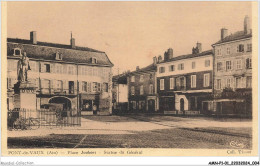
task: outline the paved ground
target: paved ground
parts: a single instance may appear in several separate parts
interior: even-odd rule
[[[231,141],[244,146],[239,148],[250,148],[252,133],[251,128],[252,122],[249,120],[231,119],[195,118],[187,118],[168,116],[114,116],[87,116],[82,118],[82,123],[81,127],[53,128],[45,128],[38,130],[16,131],[8,131],[8,145],[10,148],[27,147],[33,148],[34,147],[66,147],[70,148],[93,147],[101,148],[110,147],[150,147],[173,148],[231,148]]]

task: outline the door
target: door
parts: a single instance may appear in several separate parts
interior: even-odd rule
[[[69,81],[69,94],[74,94],[74,81]]]
[[[184,111],[184,99],[182,97],[180,100],[180,111]]]
[[[155,100],[150,99],[149,101],[148,99],[148,112],[154,112],[155,110]]]

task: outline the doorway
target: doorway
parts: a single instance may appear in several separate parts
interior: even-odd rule
[[[184,111],[184,99],[182,97],[180,100],[180,111]]]

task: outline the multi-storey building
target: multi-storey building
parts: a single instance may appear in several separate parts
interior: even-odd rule
[[[252,110],[252,50],[252,32],[250,28],[250,24],[248,15],[244,19],[244,30],[236,32],[232,34],[228,35],[228,30],[224,28],[221,29],[221,39],[213,45],[215,55],[214,62],[214,101],[211,105],[210,109],[208,109],[209,113],[224,114],[251,114]]]
[[[113,81],[113,86],[112,90],[113,100],[112,99],[114,113],[123,113],[127,111],[128,107],[128,93],[127,76],[127,72],[121,74],[113,76],[112,83]]]
[[[112,76],[111,69],[113,65],[109,59],[105,52],[99,51],[85,47],[79,47],[75,45],[75,39],[71,37],[70,45],[41,42],[37,41],[35,31],[30,33],[30,40],[11,38],[7,38],[7,50],[8,76],[7,80],[8,84],[7,86],[8,90],[8,108],[11,109],[14,107],[14,91],[13,89],[14,85],[17,81],[17,63],[22,54],[26,53],[30,60],[29,63],[31,69],[28,73],[29,80],[35,84],[37,92],[36,96],[37,100],[36,107],[37,109],[46,107],[51,103],[59,103],[63,105],[64,109],[78,109],[82,110],[82,114],[87,113],[92,113],[93,107],[96,107],[99,114],[106,114],[111,113],[112,101],[112,96],[111,92],[112,86]]]
[[[158,110],[158,100],[156,86],[156,67],[157,59],[155,56],[153,59],[153,64],[150,65],[143,68],[139,69],[138,65],[135,71],[128,73],[127,81],[128,87],[128,95],[129,109],[130,111],[139,112],[145,112],[150,113],[154,112]]]
[[[167,114],[198,114],[202,107],[202,101],[207,99],[208,97],[212,95],[212,81],[213,59],[213,54],[212,50],[202,52],[202,48],[201,43],[197,43],[197,47],[192,49],[192,54],[178,56],[174,57],[173,54],[173,50],[170,48],[164,55],[164,60],[158,63],[157,68],[157,86],[159,98],[159,104],[160,110]]]

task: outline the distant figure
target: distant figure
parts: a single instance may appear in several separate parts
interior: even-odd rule
[[[24,53],[20,59],[19,60],[17,66],[17,70],[18,82],[23,82],[28,81],[28,75],[27,71],[30,70],[29,59],[26,54],[26,52],[24,52]]]
[[[93,105],[93,114],[95,114],[96,116],[97,112],[97,106],[95,105]]]

